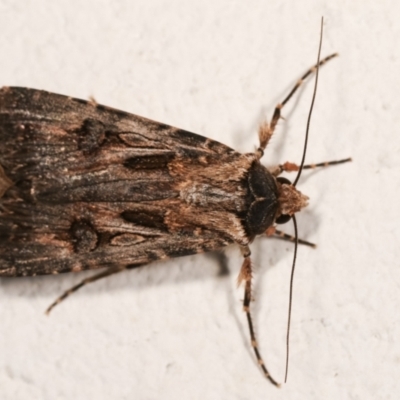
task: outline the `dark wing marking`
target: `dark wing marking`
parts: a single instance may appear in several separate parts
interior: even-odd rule
[[[223,247],[232,242],[249,242],[241,222],[250,203],[246,172],[254,159],[248,155],[243,155],[220,143],[195,134],[124,112],[89,102],[34,89],[5,87],[0,90],[0,175],[0,276],[12,276],[46,274],[124,265],[137,265],[164,258],[180,256]]]

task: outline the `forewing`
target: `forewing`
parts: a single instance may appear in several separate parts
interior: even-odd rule
[[[184,255],[221,248],[245,235],[239,222],[248,202],[241,187],[249,160],[225,145],[192,133],[127,113],[89,102],[34,89],[5,87],[0,90],[0,236],[0,276],[17,276],[56,273],[115,266],[133,266],[164,258]],[[217,175],[209,178],[216,165],[224,166]],[[193,197],[193,191],[199,186],[200,199]],[[210,212],[208,205],[215,204],[214,211]],[[227,233],[231,224],[235,225],[231,233]],[[224,193],[234,194],[228,200]]]

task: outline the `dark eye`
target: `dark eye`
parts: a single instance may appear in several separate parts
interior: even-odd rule
[[[283,214],[281,215],[274,221],[278,224],[284,224],[288,222],[291,218],[291,216],[287,214]],[[283,184],[292,185],[292,183],[286,178],[282,177],[278,177],[277,180],[279,183]]]
[[[283,214],[281,215],[274,221],[278,224],[284,224],[288,222],[291,218],[292,217],[288,214]]]
[[[279,183],[284,184],[290,185],[292,184],[287,178],[281,177],[277,177],[279,178],[276,178]]]

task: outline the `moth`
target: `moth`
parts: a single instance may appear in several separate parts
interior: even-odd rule
[[[252,269],[249,246],[258,235],[281,235],[275,226],[294,218],[294,214],[306,206],[308,198],[299,191],[296,186],[280,176],[283,171],[300,171],[308,166],[287,163],[269,170],[259,162],[281,116],[281,110],[307,77],[336,54],[320,61],[301,78],[283,102],[277,105],[270,123],[264,122],[259,129],[260,145],[254,153],[242,154],[221,143],[193,133],[95,103],[44,91],[20,87],[2,87],[0,94],[0,277],[19,277],[96,270],[101,271],[67,291],[50,306],[48,311],[69,295],[87,283],[127,270],[137,268],[158,260],[218,250],[234,243],[240,247],[244,260],[238,279],[245,287],[244,306],[250,331],[251,341],[257,359],[265,375],[272,383],[277,384],[265,367],[258,349],[250,313]]]

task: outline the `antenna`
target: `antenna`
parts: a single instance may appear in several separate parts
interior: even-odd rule
[[[294,274],[296,262],[298,243],[298,232],[296,219],[294,214],[292,217],[295,234],[295,246],[292,267],[290,281],[289,301],[288,314],[287,326],[286,349],[286,359],[285,382],[286,384],[287,380],[289,363],[289,354],[290,334],[291,316],[292,310],[293,290]],[[307,121],[305,140],[301,164],[296,178],[293,184],[295,187],[302,173],[307,148],[309,131],[311,118],[316,96],[316,93],[318,81],[320,58],[322,44],[323,30],[323,16],[321,22],[320,38],[317,61],[316,68],[316,74],[313,95],[309,113]]]

